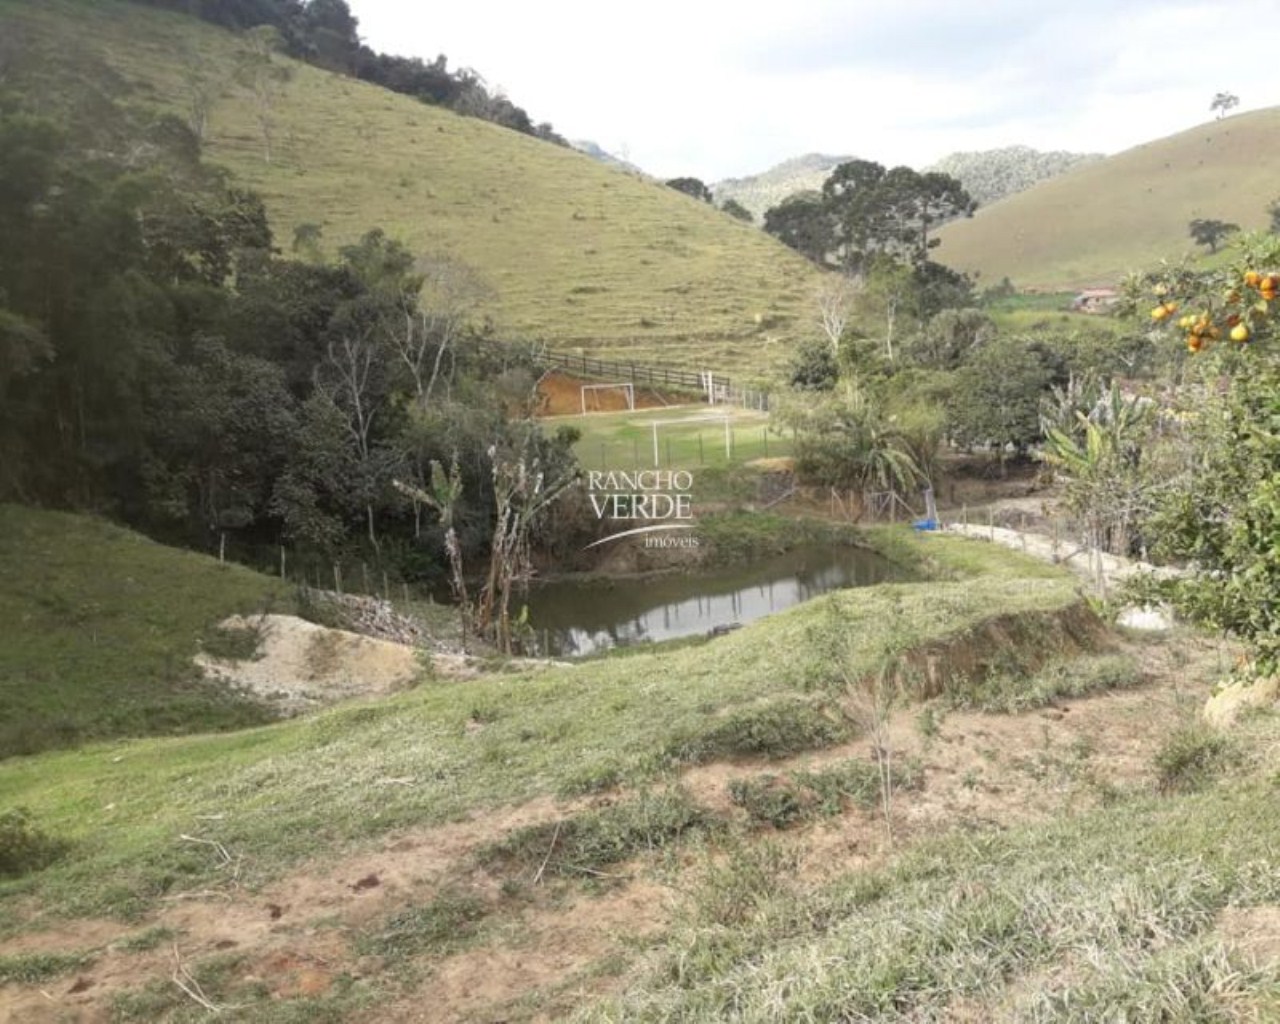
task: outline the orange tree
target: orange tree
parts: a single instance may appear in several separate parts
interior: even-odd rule
[[[1280,671],[1280,238],[1249,235],[1234,248],[1231,262],[1215,270],[1170,269],[1131,284],[1130,298],[1144,305],[1159,339],[1181,341],[1191,355],[1170,412],[1184,439],[1180,480],[1162,498],[1149,526],[1157,554],[1189,564],[1194,572],[1170,583],[1149,584],[1190,618],[1244,640],[1253,655],[1248,670],[1261,675]]]

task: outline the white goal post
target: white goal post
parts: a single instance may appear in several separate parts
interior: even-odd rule
[[[653,459],[655,468],[660,465],[660,456],[658,430],[659,426],[687,425],[693,423],[723,423],[726,459],[732,459],[732,424],[733,418],[732,414],[723,414],[707,413],[701,415],[679,419],[657,419],[649,421],[652,428]]]
[[[584,415],[588,412],[587,407],[587,391],[594,391],[615,389],[622,390],[626,398],[628,411],[635,411],[634,383],[620,383],[585,384],[580,386],[581,408]]]

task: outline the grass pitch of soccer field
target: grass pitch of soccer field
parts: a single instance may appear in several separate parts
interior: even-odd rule
[[[582,432],[574,451],[585,470],[678,469],[718,468],[745,463],[758,459],[790,456],[792,449],[792,437],[771,427],[768,414],[732,407],[697,404],[660,409],[647,409],[544,418],[544,429],[553,430],[564,425]]]

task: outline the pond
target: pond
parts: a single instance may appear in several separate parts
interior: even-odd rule
[[[730,629],[834,590],[909,578],[905,571],[875,552],[851,546],[809,545],[733,568],[630,579],[559,580],[533,586],[528,595],[529,618],[540,653],[563,657],[594,653],[611,647],[675,639]]]

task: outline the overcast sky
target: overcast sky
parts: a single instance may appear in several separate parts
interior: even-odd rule
[[[1023,143],[1041,149],[1115,152],[1210,119],[1209,103],[1218,90],[1239,95],[1239,112],[1280,103],[1280,0],[1252,0],[1238,4],[1192,0],[1073,0],[1064,4],[1008,0],[776,0],[768,5],[716,0],[510,0],[421,4],[395,0],[349,0],[363,37],[374,49],[430,59],[443,52],[453,67],[471,67],[539,120],[549,120],[566,138],[590,139],[657,176],[693,175],[709,182],[758,172],[790,157],[816,151],[921,167],[951,152]]]

